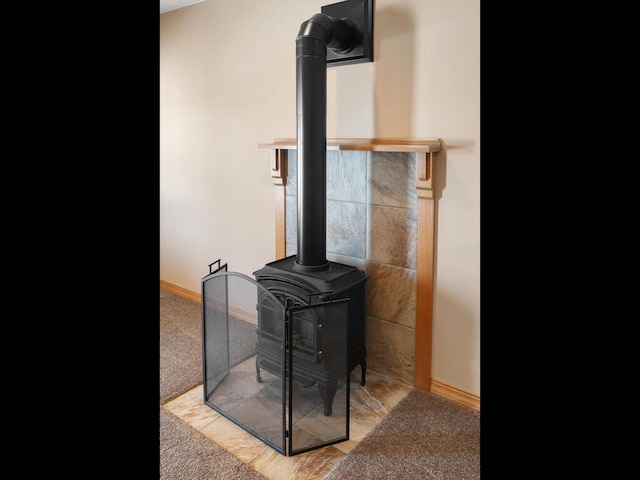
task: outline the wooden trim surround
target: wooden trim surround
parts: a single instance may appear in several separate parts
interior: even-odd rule
[[[276,148],[271,151],[271,174],[275,189],[275,204],[276,208],[275,221],[276,221],[275,240],[276,249],[275,256],[275,260],[281,259],[286,256],[286,231],[285,227],[286,223],[286,212],[285,189],[287,177],[287,162],[288,160],[287,149]]]
[[[434,204],[435,160],[437,152],[441,150],[441,142],[437,139],[329,138],[327,142],[327,150],[346,150],[414,153],[416,160],[416,177],[415,181],[418,205],[416,321],[415,336],[415,368],[414,383],[417,388],[427,391],[431,389],[432,326],[433,306],[433,261],[434,251],[435,211]],[[297,143],[296,138],[280,138],[271,143],[258,144],[259,148],[271,148],[271,170],[276,192],[276,259],[284,258],[285,254],[285,231],[286,227],[284,189],[286,182],[286,171],[287,150],[296,149]]]
[[[433,266],[435,225],[434,218],[435,212],[433,194],[434,173],[435,163],[433,153],[416,152],[416,185],[418,209],[417,242],[417,280],[416,303],[415,350],[415,372],[414,381],[416,387],[430,392],[431,372],[432,344],[433,288]]]
[[[431,153],[441,151],[441,142],[437,139],[411,139],[389,138],[327,138],[327,150],[348,150],[371,151],[394,152],[414,152]],[[294,138],[277,138],[271,143],[262,143],[257,146],[260,148],[265,148],[285,150],[297,148],[297,140]]]

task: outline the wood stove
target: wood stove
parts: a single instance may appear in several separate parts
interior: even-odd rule
[[[338,380],[343,374],[342,351],[336,352],[336,346],[341,344],[335,336],[347,331],[348,359],[348,371],[353,370],[357,365],[361,365],[361,386],[366,383],[365,315],[364,311],[366,274],[354,267],[334,262],[328,262],[328,268],[322,271],[299,273],[295,267],[296,256],[291,256],[284,259],[272,262],[254,273],[256,280],[277,298],[286,307],[311,305],[315,302],[339,299],[348,299],[348,316],[346,328],[334,324],[335,320],[313,310],[296,318],[290,345],[297,360],[293,370],[293,381],[306,387],[317,385],[324,403],[324,415],[330,416],[332,411],[332,400],[335,393]],[[279,344],[284,327],[279,317],[272,315],[267,302],[258,302],[261,307],[258,317],[258,335],[256,349],[256,374],[259,382],[262,368],[274,372],[278,363],[276,359],[280,354]]]

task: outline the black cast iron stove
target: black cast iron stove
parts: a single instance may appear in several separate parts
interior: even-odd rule
[[[354,267],[329,261],[326,271],[299,273],[295,267],[296,256],[291,256],[271,263],[254,273],[257,282],[263,285],[286,307],[312,304],[316,302],[344,298],[348,299],[348,366],[349,372],[359,364],[361,368],[361,386],[366,382],[366,350],[364,342],[365,322],[365,292],[366,274]],[[334,337],[345,331],[343,325],[335,325],[331,318],[324,318],[322,313],[310,310],[304,315],[297,317],[293,329],[293,336],[290,343],[296,360],[293,370],[293,381],[307,388],[316,384],[323,401],[324,415],[330,416],[332,412],[332,402],[338,381],[344,374],[343,354],[335,351],[342,344]],[[279,345],[285,328],[279,317],[270,315],[266,302],[258,302],[261,307],[258,317],[258,337],[256,349],[256,374],[259,382],[262,368],[274,373],[278,371]]]

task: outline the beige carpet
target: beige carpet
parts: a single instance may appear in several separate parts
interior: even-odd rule
[[[160,412],[160,480],[211,480],[215,479],[242,480],[267,480],[265,477],[219,446],[167,410],[161,407]]]
[[[200,304],[160,288],[160,425],[159,438],[160,480],[267,480],[266,478],[167,410],[162,405],[203,383],[201,327],[202,310]],[[230,341],[243,342],[243,337],[250,338],[253,336],[242,334],[256,327],[241,321],[232,321],[230,327]]]
[[[202,328],[201,321],[202,315],[201,304],[161,289],[160,294],[160,402],[164,404],[198,385],[203,383],[203,365]],[[255,325],[230,316],[229,329],[229,341],[232,346],[231,365],[235,364],[253,354],[255,350]]]
[[[330,480],[343,479],[375,480],[380,479],[437,479],[476,480],[480,478],[480,416],[478,412],[437,395],[413,388],[380,422],[324,479]]]

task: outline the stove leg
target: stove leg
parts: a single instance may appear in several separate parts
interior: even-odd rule
[[[324,414],[326,416],[331,416],[332,412],[332,405],[337,389],[337,380],[328,384],[324,384],[318,383],[318,388],[323,400]]]
[[[256,355],[256,378],[258,383],[262,383],[262,378],[260,374],[260,356],[258,355]]]
[[[360,364],[361,368],[361,380],[360,385],[363,386],[365,385],[366,381],[366,359],[363,359]]]

